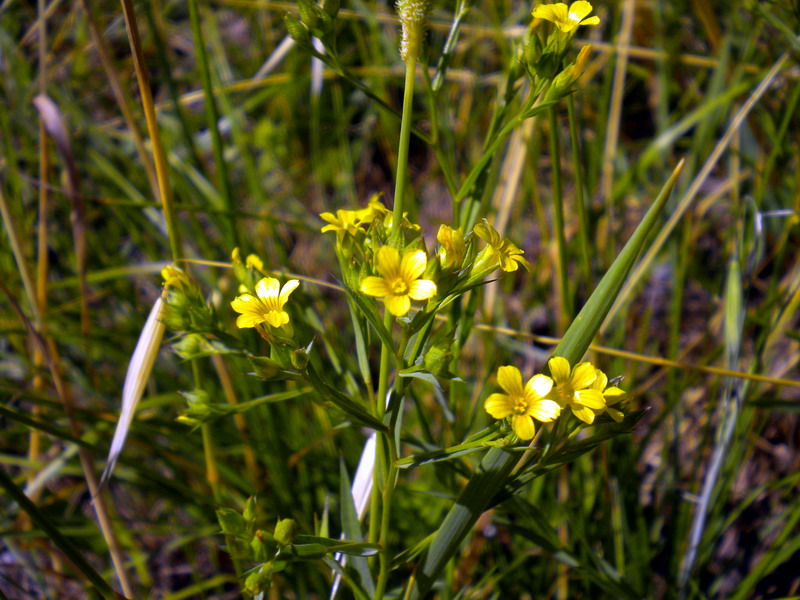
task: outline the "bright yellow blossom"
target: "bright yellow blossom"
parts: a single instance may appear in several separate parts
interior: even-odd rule
[[[531,271],[531,264],[521,255],[525,252],[519,248],[509,240],[502,237],[486,219],[483,219],[481,223],[476,224],[473,230],[476,235],[488,244],[487,248],[483,250],[488,252],[490,259],[496,259],[500,267],[503,271],[510,272],[516,271],[521,264],[526,270]]]
[[[288,280],[281,289],[279,280],[269,277],[260,279],[255,287],[256,296],[246,292],[234,299],[231,303],[232,308],[239,313],[236,324],[240,328],[252,328],[264,321],[273,327],[281,327],[289,323],[289,314],[283,310],[289,296],[299,285],[299,280]]]
[[[521,440],[528,440],[533,438],[535,434],[535,426],[534,419],[544,423],[553,421],[559,416],[561,409],[558,403],[546,397],[550,393],[553,386],[553,379],[544,375],[538,374],[531,378],[523,387],[521,373],[515,366],[503,366],[498,369],[497,379],[500,386],[507,394],[495,393],[490,395],[484,403],[484,408],[493,418],[500,419],[511,417],[512,430]]]
[[[571,3],[568,8],[564,3],[541,5],[534,7],[532,14],[533,18],[539,18],[553,22],[562,32],[567,33],[582,25],[598,25],[600,21],[599,17],[595,16],[586,18],[592,11],[592,6],[590,2],[584,0],[580,0]]]
[[[553,389],[548,397],[559,403],[562,408],[568,406],[576,417],[588,424],[594,423],[595,415],[595,410],[600,411],[607,406],[602,392],[592,387],[597,378],[597,370],[590,362],[583,362],[576,365],[573,369],[564,357],[553,357],[548,362],[551,376],[555,384]]]
[[[618,423],[622,422],[624,418],[624,414],[619,410],[611,406],[618,403],[625,398],[626,394],[623,390],[615,386],[607,387],[608,383],[608,376],[597,368],[596,373],[597,377],[590,387],[590,388],[601,392],[604,398],[605,402],[604,412],[608,413],[613,420]]]
[[[465,255],[465,246],[463,234],[458,230],[443,224],[440,227],[437,234],[437,240],[440,244],[439,255],[442,268],[447,269],[460,267]]]
[[[321,232],[334,231],[338,234],[344,234],[355,235],[361,228],[363,221],[361,214],[362,211],[355,211],[340,209],[335,214],[328,212],[321,213],[319,216],[329,224],[321,228]]]
[[[407,314],[410,309],[411,300],[426,300],[434,296],[437,291],[436,285],[433,281],[420,279],[426,269],[427,259],[425,252],[420,250],[406,252],[401,259],[399,251],[391,246],[381,246],[375,255],[376,269],[381,277],[371,276],[364,279],[361,284],[361,292],[368,295],[382,298],[391,315],[400,316]]]

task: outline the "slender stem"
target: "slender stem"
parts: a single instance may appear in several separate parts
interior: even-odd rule
[[[198,65],[200,69],[202,84],[204,91],[204,101],[207,124],[211,139],[213,156],[216,168],[217,182],[226,208],[230,213],[228,244],[235,246],[239,245],[235,216],[233,196],[229,180],[227,166],[224,158],[222,138],[219,129],[219,115],[213,89],[210,70],[202,33],[199,13],[196,0],[188,0],[189,16]]]
[[[560,296],[558,304],[560,319],[559,329],[563,332],[573,313],[571,298],[568,287],[566,245],[563,205],[563,196],[560,159],[560,145],[558,137],[558,125],[556,107],[551,105],[548,110],[550,124],[549,128],[551,163],[553,182],[553,202],[554,226],[556,233],[558,260],[558,291]]]
[[[383,598],[390,570],[390,556],[387,544],[387,539],[391,516],[391,503],[397,471],[393,426],[389,432],[379,437],[376,447],[375,482],[379,481],[378,476],[383,476],[382,502],[378,540],[381,545],[379,574],[374,599],[379,600]],[[396,181],[390,239],[398,242],[401,232],[401,226],[408,175],[408,157],[412,120],[412,113],[416,66],[416,56],[410,56],[406,61],[406,73],[396,176]],[[381,352],[378,394],[376,401],[376,415],[382,419],[386,410],[386,400],[392,351],[388,346],[383,345]],[[371,507],[373,511],[370,522],[370,537],[374,536],[377,523],[377,490],[374,490]],[[391,313],[385,308],[384,323],[387,329],[391,329],[393,318]],[[382,463],[388,455],[388,466]]]
[[[416,59],[410,58],[406,63],[405,85],[399,146],[394,199],[392,227],[392,236],[397,236],[403,216],[404,199],[407,185],[408,155],[412,122],[413,98],[415,83]]]

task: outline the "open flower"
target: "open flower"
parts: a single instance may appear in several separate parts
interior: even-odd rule
[[[460,267],[465,255],[465,246],[463,234],[458,230],[443,224],[440,227],[437,234],[437,240],[440,244],[439,251],[439,256],[442,268],[447,269],[456,268]]]
[[[555,385],[548,397],[556,401],[563,407],[569,407],[576,417],[588,424],[594,423],[595,411],[600,411],[605,408],[606,402],[602,392],[592,387],[597,378],[597,370],[590,362],[583,362],[576,365],[573,369],[564,357],[553,357],[548,362],[548,366]]]
[[[231,305],[234,310],[242,314],[238,316],[236,324],[238,328],[252,328],[264,321],[273,327],[281,327],[289,323],[289,315],[283,308],[287,301],[289,296],[299,285],[299,280],[288,280],[281,289],[280,283],[277,279],[269,277],[260,279],[255,287],[256,297],[249,293],[242,294],[232,301]]]
[[[592,11],[592,6],[590,2],[584,0],[580,0],[571,3],[569,7],[563,3],[536,6],[531,13],[534,18],[539,18],[553,22],[562,32],[568,33],[582,25],[598,25],[600,21],[599,17],[595,16],[586,18]]]
[[[604,410],[598,411],[598,415],[605,411],[616,423],[622,422],[624,418],[624,413],[616,408],[611,407],[617,404],[625,398],[626,394],[623,390],[615,386],[607,387],[608,383],[608,376],[597,368],[596,373],[597,377],[590,387],[592,389],[601,392],[605,401],[605,405]]]
[[[535,434],[535,428],[534,419],[543,422],[551,422],[559,416],[561,409],[558,403],[545,397],[550,393],[553,386],[553,379],[544,375],[538,374],[533,377],[523,386],[521,373],[515,366],[503,366],[498,369],[497,379],[500,386],[507,394],[495,393],[490,395],[484,403],[484,408],[493,417],[500,420],[510,416],[513,431],[521,440],[528,440],[533,438]]]
[[[321,232],[334,231],[338,234],[344,234],[355,235],[361,228],[363,220],[362,215],[362,211],[355,211],[340,209],[335,214],[328,212],[321,213],[320,217],[329,224],[321,228]]]
[[[502,270],[508,272],[516,271],[521,264],[526,270],[531,271],[531,264],[521,255],[525,252],[507,239],[502,237],[486,219],[483,219],[481,223],[476,224],[473,230],[478,237],[486,242],[489,245],[484,249],[476,260],[476,264],[484,262],[485,259],[492,260],[496,260]]]
[[[368,295],[382,298],[391,315],[400,316],[407,314],[410,309],[411,300],[426,300],[434,296],[437,291],[436,284],[430,280],[420,279],[426,268],[427,260],[425,252],[420,250],[406,252],[401,259],[399,251],[391,246],[381,246],[375,255],[376,269],[381,277],[371,276],[364,279],[361,284],[361,292]]]

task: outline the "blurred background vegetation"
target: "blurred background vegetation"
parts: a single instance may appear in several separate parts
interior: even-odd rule
[[[415,418],[443,439],[457,440],[490,422],[480,407],[486,383],[499,364],[540,365],[563,328],[566,306],[580,307],[680,158],[688,160],[653,254],[597,340],[591,357],[605,372],[622,375],[634,407],[649,411],[635,430],[577,461],[560,493],[555,472],[539,479],[522,496],[485,515],[448,575],[441,598],[527,598],[676,597],[699,495],[715,450],[724,449],[686,594],[692,598],[780,598],[800,595],[800,452],[800,341],[797,316],[800,303],[800,81],[797,1],[607,0],[594,5],[603,25],[579,30],[575,48],[591,40],[593,56],[574,96],[584,189],[577,188],[570,145],[562,144],[571,290],[556,290],[548,120],[529,120],[497,155],[486,188],[490,218],[524,249],[533,273],[503,279],[485,294],[463,362],[461,400],[443,411],[431,393],[420,390]],[[159,272],[171,257],[121,5],[107,0],[31,2],[5,0],[0,6],[0,180],[4,200],[0,307],[0,467],[37,503],[42,517],[68,537],[109,581],[114,581],[108,549],[96,521],[77,454],[84,447],[100,472],[118,416],[122,381],[145,319],[161,290]],[[219,0],[199,2],[200,31],[193,31],[186,2],[142,0],[134,5],[187,258],[228,264],[234,246],[262,256],[266,267],[334,283],[338,270],[317,213],[364,205],[375,192],[391,199],[400,121],[353,84],[355,80],[397,110],[402,102],[403,67],[397,50],[399,28],[389,2],[346,1],[336,21],[336,45],[346,76],[312,64],[310,54],[289,42],[282,16],[297,9],[291,1]],[[178,392],[194,388],[191,370],[166,347],[160,353],[108,494],[110,516],[139,598],[239,598],[206,478],[201,434],[175,420],[187,403]],[[336,427],[342,416],[311,403],[269,403],[213,424],[225,506],[239,508],[254,493],[265,524],[290,516],[308,533],[327,511],[337,521],[340,457],[352,476],[365,438],[357,427]],[[443,135],[439,155],[416,136],[410,144],[411,183],[429,248],[439,224],[450,221],[452,202],[441,159],[462,181],[477,159],[530,21],[531,4],[517,0],[477,0],[467,13],[437,109]],[[47,534],[8,493],[0,496],[0,598],[82,598],[87,592]],[[457,466],[427,465],[403,473],[409,493],[396,496],[397,540],[418,540],[436,527],[463,479]],[[304,282],[297,325],[315,339],[335,378],[358,372],[342,293]],[[275,391],[247,373],[246,360],[202,361],[202,387],[212,398],[245,402]],[[221,322],[232,324],[236,283],[225,264],[190,266]],[[327,598],[329,571],[292,567],[275,579],[273,598]],[[75,403],[71,418],[15,303],[57,351],[54,359]],[[438,1],[429,24],[427,62],[436,65],[457,5]],[[204,109],[198,38],[205,48],[221,136],[221,163]],[[741,263],[743,306],[733,309],[723,302],[730,260]],[[743,324],[735,348],[725,341],[723,314],[734,309]],[[430,132],[432,107],[421,91],[414,108],[415,125]],[[726,377],[706,367],[723,367],[762,378]],[[588,207],[588,229],[581,230],[577,201]],[[556,584],[560,565],[567,564],[568,588]],[[28,267],[22,269],[11,248],[15,237]],[[564,117],[559,137],[570,140]]]

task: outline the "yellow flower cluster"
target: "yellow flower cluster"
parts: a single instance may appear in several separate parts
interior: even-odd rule
[[[506,393],[492,393],[485,402],[484,409],[495,419],[510,418],[513,431],[522,440],[532,439],[535,434],[535,420],[544,423],[551,422],[558,418],[562,410],[568,407],[577,418],[587,424],[592,424],[598,414],[605,412],[618,423],[622,421],[624,414],[612,406],[620,402],[625,396],[625,392],[615,386],[608,387],[608,377],[589,362],[583,362],[571,367],[568,361],[562,357],[554,357],[547,361],[551,376],[536,374],[523,386],[521,373],[516,367],[510,366],[499,367],[497,376],[498,384]]]
[[[337,210],[335,214],[330,212],[324,212],[319,215],[329,225],[322,226],[321,232],[335,231],[340,239],[345,235],[354,236],[362,232],[373,223],[378,222],[388,227],[391,223],[394,214],[378,199],[378,195],[374,195],[370,199],[367,207],[355,210],[341,209]],[[420,230],[419,226],[412,223],[406,218],[405,212],[401,224],[405,229]]]

